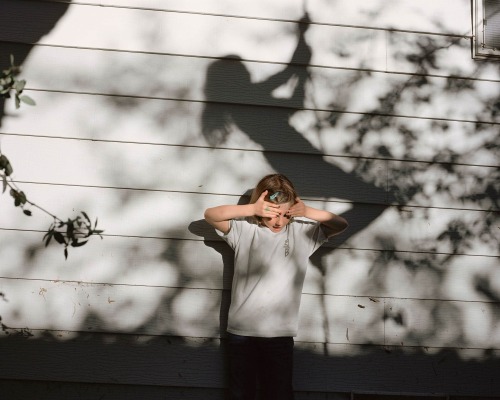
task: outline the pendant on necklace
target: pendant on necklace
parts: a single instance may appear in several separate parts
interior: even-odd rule
[[[288,237],[285,241],[284,246],[285,252],[285,256],[286,258],[289,254],[289,241]]]
[[[289,231],[288,226],[286,227],[287,233],[287,237],[284,244],[285,253],[285,257],[287,257],[289,254]]]

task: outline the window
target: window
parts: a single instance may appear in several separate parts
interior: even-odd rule
[[[481,59],[490,58],[500,59],[500,0],[473,0],[473,16],[472,20],[473,28],[473,58]]]

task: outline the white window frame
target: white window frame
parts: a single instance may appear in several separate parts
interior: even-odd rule
[[[485,16],[485,9],[484,0],[473,0],[472,4],[473,8],[472,13],[472,31],[473,35],[472,52],[473,59],[495,59],[500,60],[500,48],[494,48],[488,47],[485,43],[485,30],[487,26],[487,22]]]

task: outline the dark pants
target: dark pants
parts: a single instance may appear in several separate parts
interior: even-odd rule
[[[293,350],[294,342],[292,337],[282,337],[266,338],[241,336],[228,333],[228,352],[230,396],[230,400],[255,400],[258,392],[260,400],[293,400],[293,395],[292,379],[293,375]]]

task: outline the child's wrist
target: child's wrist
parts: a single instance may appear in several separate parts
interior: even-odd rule
[[[243,206],[244,208],[244,213],[245,213],[244,217],[252,217],[257,215],[257,208],[254,202],[253,204],[248,204]]]
[[[313,219],[315,219],[310,216],[312,210],[315,210],[310,207],[306,205],[305,206],[304,213],[304,217],[306,218]]]

